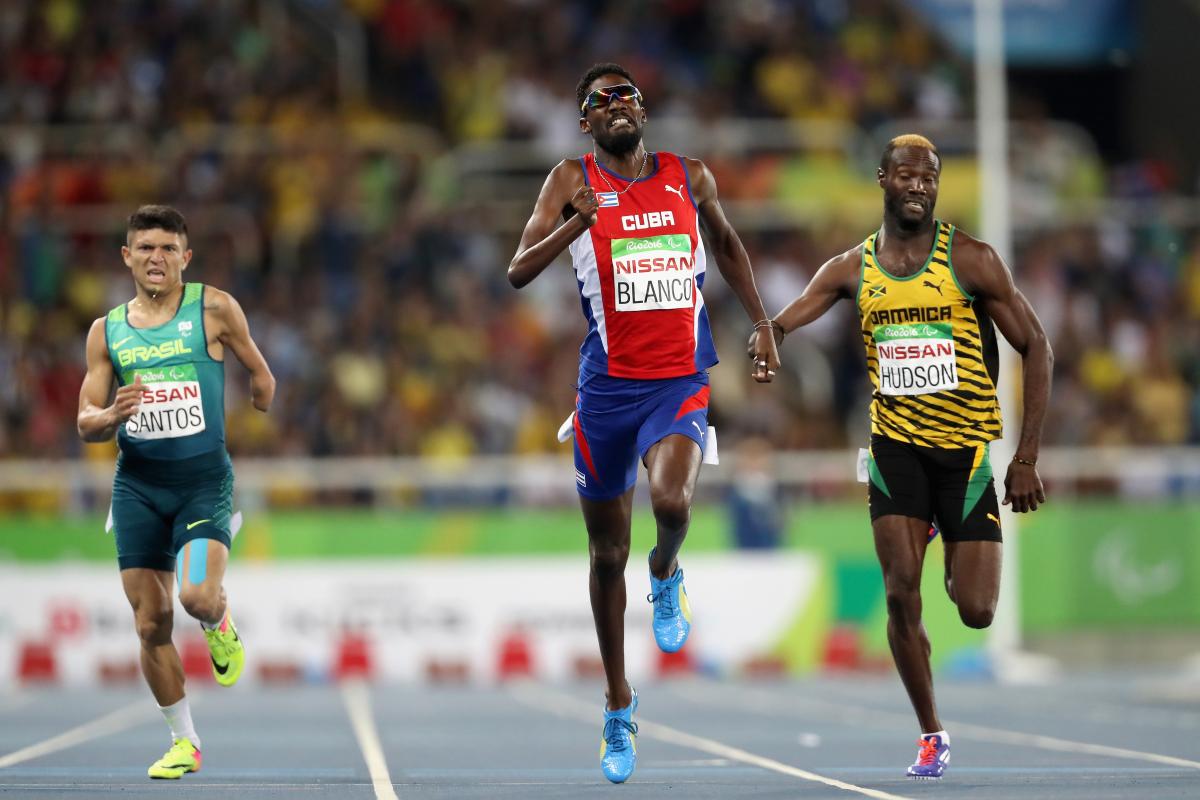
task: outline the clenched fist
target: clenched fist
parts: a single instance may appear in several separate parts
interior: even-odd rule
[[[590,186],[584,185],[577,189],[571,200],[572,207],[589,228],[597,222],[598,202],[594,191]]]
[[[120,386],[117,390],[111,409],[115,425],[120,425],[138,413],[142,401],[143,389],[140,375],[136,375],[133,383]]]

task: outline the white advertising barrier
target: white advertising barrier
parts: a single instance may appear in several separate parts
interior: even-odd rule
[[[231,564],[225,583],[237,625],[247,647],[247,680],[260,680],[257,664],[294,664],[305,677],[320,679],[332,674],[348,635],[366,642],[373,676],[382,680],[425,681],[431,661],[461,665],[473,680],[496,680],[505,639],[518,637],[537,677],[553,680],[574,677],[580,662],[596,664],[598,653],[588,596],[588,563],[583,553],[578,557],[539,557]],[[18,668],[28,643],[51,645],[58,680],[79,685],[97,681],[103,664],[124,665],[128,674],[139,652],[131,615],[116,567],[0,565],[0,686],[21,680]],[[697,555],[682,558],[695,625],[687,649],[694,662],[707,669],[735,669],[749,658],[769,653],[813,598],[821,562],[806,554],[774,552]],[[652,639],[648,576],[642,559],[632,557],[627,573],[626,662],[631,681],[656,675],[660,656]],[[200,641],[199,627],[176,602],[175,643]]]

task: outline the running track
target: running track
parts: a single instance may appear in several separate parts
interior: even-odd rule
[[[274,797],[337,798],[560,798],[594,797],[735,798],[1021,798],[1200,798],[1200,681],[1152,674],[1075,677],[1050,687],[1007,687],[984,682],[938,683],[940,707],[955,749],[947,779],[939,783],[909,782],[902,772],[915,755],[917,730],[902,690],[895,677],[827,677],[801,681],[723,682],[692,678],[641,685],[639,765],[630,783],[617,788],[604,781],[598,767],[601,688],[593,684],[412,687],[370,685],[210,688],[192,694],[194,716],[204,743],[204,769],[177,782],[149,781],[144,768],[169,745],[166,728],[145,688],[28,690],[0,696],[0,794],[6,798],[163,797],[165,792],[185,798]]]

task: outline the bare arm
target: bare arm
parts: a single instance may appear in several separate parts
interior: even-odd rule
[[[698,214],[720,272],[741,303],[752,323],[767,322],[768,318],[755,283],[749,258],[740,239],[726,217],[718,199],[716,182],[711,172],[703,162],[695,159],[686,159],[691,190],[697,206]],[[769,323],[753,330],[750,354],[755,364],[753,376],[758,382],[770,382],[779,366],[779,360],[776,342]]]
[[[852,297],[857,286],[861,254],[861,247],[857,247],[826,262],[817,272],[799,297],[793,301],[775,316],[779,340],[795,329],[811,323],[823,315],[840,299]]]
[[[1045,503],[1044,490],[1034,464],[1038,457],[1044,417],[1050,394],[1053,354],[1042,325],[1026,298],[1015,286],[1009,269],[992,247],[958,232],[955,243],[955,263],[966,289],[978,297],[984,310],[991,318],[1009,343],[1022,357],[1023,387],[1023,410],[1020,437],[1005,480],[1005,505],[1011,502],[1014,511],[1023,512],[1037,509],[1039,503]]]
[[[105,339],[105,318],[95,320],[89,331],[86,344],[86,359],[87,371],[81,386],[77,419],[77,430],[81,439],[87,442],[100,442],[113,438],[118,426],[137,413],[141,403],[142,389],[139,376],[133,383],[118,388],[112,404],[108,403],[114,379],[114,371],[109,356]]]
[[[573,160],[560,162],[549,174],[540,192],[532,215],[526,225],[516,252],[508,269],[508,279],[515,288],[522,288],[535,278],[560,255],[574,239],[596,222],[598,205],[593,189],[585,183],[581,166]],[[566,222],[560,225],[559,220],[565,215],[570,215]]]
[[[229,349],[250,374],[250,390],[254,408],[264,412],[269,410],[275,392],[276,382],[263,355],[251,336],[247,319],[236,299],[226,292],[208,286],[205,299],[205,310],[217,324],[214,333],[223,346]]]

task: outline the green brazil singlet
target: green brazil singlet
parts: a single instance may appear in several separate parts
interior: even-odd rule
[[[225,461],[224,382],[224,363],[209,356],[203,316],[204,284],[185,282],[179,309],[170,321],[154,327],[138,328],[128,324],[126,303],[113,309],[107,315],[105,333],[109,354],[120,386],[130,384],[139,376],[144,388],[140,411],[119,427],[117,437],[122,461],[155,463],[205,460],[196,457],[210,455]]]

